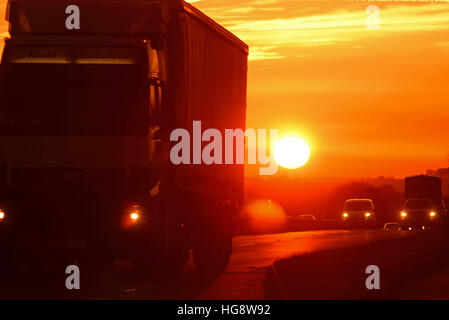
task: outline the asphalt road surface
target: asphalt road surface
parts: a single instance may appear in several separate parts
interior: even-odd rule
[[[217,277],[208,278],[198,272],[190,261],[185,267],[184,271],[180,274],[162,279],[140,279],[136,276],[134,267],[125,261],[117,261],[106,270],[85,270],[81,267],[81,289],[69,291],[65,287],[65,278],[64,269],[55,279],[36,279],[27,279],[25,275],[17,281],[1,284],[0,299],[47,299],[51,298],[68,299],[238,299],[266,299],[266,285],[267,271],[276,260],[293,256],[333,249],[345,248],[392,239],[409,237],[414,232],[374,230],[327,230],[322,231],[291,232],[286,233],[235,237],[233,243],[233,253],[229,266],[225,272]]]

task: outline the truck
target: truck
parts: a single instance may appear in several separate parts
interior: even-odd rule
[[[425,175],[418,175],[404,178],[405,194],[405,201],[400,214],[400,226],[402,230],[408,230],[414,228],[425,228],[431,226],[437,226],[446,222],[447,218],[447,208],[442,196],[442,185],[440,177]]]
[[[233,34],[191,5],[181,0],[9,0],[7,10],[10,37],[6,39],[0,69],[0,251],[5,258],[0,261],[13,261],[15,265],[37,270],[62,263],[107,263],[119,258],[132,261],[141,272],[180,270],[192,254],[196,268],[206,272],[218,272],[224,270],[232,253],[233,217],[239,213],[243,200],[244,165],[240,164],[181,164],[171,161],[171,150],[175,143],[170,135],[174,130],[183,129],[191,134],[193,121],[201,121],[202,128],[245,130],[248,46]]]

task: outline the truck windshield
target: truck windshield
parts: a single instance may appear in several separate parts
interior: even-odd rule
[[[145,132],[145,127],[148,122],[148,108],[145,108],[145,88],[146,78],[144,69],[141,65],[133,64],[86,64],[64,63],[2,63],[2,78],[0,92],[0,135],[36,135],[59,136],[143,136]]]
[[[371,209],[370,202],[366,201],[350,201],[345,204],[345,210],[350,211],[364,211],[369,210]]]
[[[432,200],[428,199],[411,199],[406,201],[404,209],[405,208],[407,210],[413,209],[429,209],[434,208],[434,205]]]

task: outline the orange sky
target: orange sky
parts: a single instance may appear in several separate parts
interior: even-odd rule
[[[194,5],[229,29],[250,45],[247,126],[253,128],[279,128],[281,133],[287,130],[296,132],[311,144],[312,154],[310,161],[299,173],[306,176],[343,177],[393,175],[398,177],[423,172],[428,168],[447,167],[449,150],[449,3],[433,4],[396,3],[376,2],[380,9],[380,29],[366,29],[366,6],[374,2],[322,2],[291,0],[198,0]],[[7,35],[7,24],[2,20],[0,24],[0,34]],[[6,0],[0,0],[0,15],[4,17]]]
[[[327,2],[288,0],[199,0],[194,5],[235,33],[250,45],[250,56],[248,94],[248,127],[293,129],[311,143],[312,157],[300,174],[310,176],[366,176],[389,175],[401,176],[424,172],[428,168],[448,166],[449,136],[449,3],[425,5],[377,2],[380,9],[380,29],[374,30],[366,28],[366,6],[374,2]]]

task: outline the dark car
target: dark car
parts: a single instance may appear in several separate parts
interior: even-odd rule
[[[295,217],[294,220],[303,221],[315,221],[316,219],[314,215],[299,215]]]

